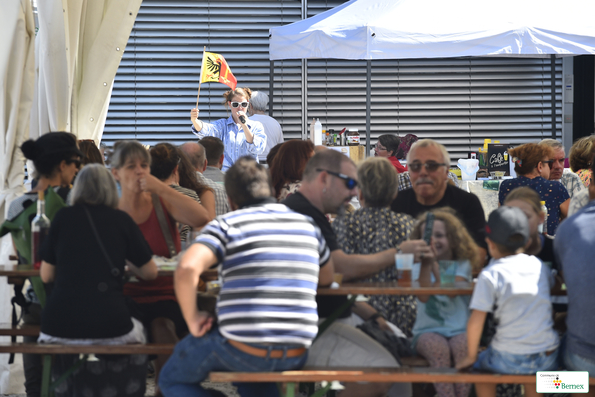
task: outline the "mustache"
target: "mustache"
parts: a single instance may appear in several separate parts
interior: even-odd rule
[[[429,184],[433,185],[434,183],[434,181],[428,178],[420,178],[416,180],[415,185],[424,184]]]

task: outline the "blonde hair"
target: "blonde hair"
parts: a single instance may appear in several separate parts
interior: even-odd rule
[[[537,215],[542,215],[541,204],[541,198],[539,194],[533,189],[525,186],[513,189],[506,197],[503,204],[505,205],[511,201],[516,200],[523,201],[530,205]]]
[[[583,137],[577,140],[572,146],[569,153],[569,159],[570,167],[573,172],[576,172],[582,169],[588,169],[590,166],[595,153],[595,135],[591,135],[589,136]]]
[[[357,172],[361,192],[366,204],[371,207],[375,207],[382,208],[390,205],[398,190],[398,179],[396,169],[388,159],[380,157],[371,157],[360,163],[358,167]]]
[[[410,237],[411,240],[422,239],[422,226],[426,221],[428,212],[432,212],[435,216],[435,219],[444,222],[448,241],[453,255],[453,259],[458,260],[469,260],[473,269],[478,269],[480,265],[480,257],[478,251],[478,247],[465,226],[459,218],[455,214],[452,208],[445,207],[441,208],[436,208],[422,214],[417,218],[417,223],[414,227]]]

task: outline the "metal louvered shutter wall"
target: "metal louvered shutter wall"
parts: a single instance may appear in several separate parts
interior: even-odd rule
[[[268,1],[244,1],[144,0],[140,9],[115,80],[104,132],[103,140],[110,147],[116,139],[137,139],[143,143],[152,145],[164,141],[179,144],[196,138],[191,134],[190,109],[195,108],[203,46],[209,51],[222,54],[225,58],[238,81],[238,86],[264,91],[270,94],[270,64],[268,50],[268,40],[269,28],[301,20],[302,8],[300,0]],[[230,88],[220,83],[202,83],[199,106],[201,119],[211,121],[230,116],[223,105],[222,94]],[[280,106],[274,115],[284,128],[285,138],[299,138],[301,134],[301,116],[295,116],[293,111],[286,112]],[[301,103],[301,90],[282,89],[283,99],[279,98],[279,106],[287,101],[295,108]],[[291,67],[290,74],[295,74],[301,63],[297,61],[292,64],[288,62],[283,67]],[[279,71],[279,78],[283,78],[283,73]]]
[[[467,156],[467,152],[478,150],[486,137],[503,143],[518,144],[552,137],[551,102],[551,59],[489,58],[467,58],[463,59],[447,59],[372,61],[371,108],[371,137],[374,144],[379,134],[394,133],[403,136],[410,133],[419,137],[436,139],[447,147],[455,165],[455,159]],[[320,118],[323,128],[357,128],[362,136],[366,129],[366,61],[308,60],[308,118]],[[556,115],[556,136],[561,139],[562,127],[562,60],[555,61]]]
[[[303,137],[312,118],[320,118],[324,128],[358,128],[364,138],[366,127],[366,61],[326,60],[321,59],[276,61],[272,70],[268,52],[268,28],[286,24],[312,16],[343,3],[339,1],[274,0],[214,2],[186,0],[166,1],[144,0],[116,77],[103,139],[110,146],[116,139],[137,139],[146,144],[168,141],[176,144],[194,139],[190,132],[189,111],[195,104],[203,48],[224,55],[240,85],[269,92],[271,113],[282,125],[285,139]],[[551,59],[489,58],[385,60],[371,62],[371,132],[372,144],[383,133],[414,134],[421,138],[434,138],[445,144],[454,160],[482,145],[485,138],[513,144],[551,137]],[[210,121],[229,116],[220,102],[227,87],[219,83],[202,84],[199,106],[201,119]],[[562,61],[556,60],[556,133],[561,137]]]

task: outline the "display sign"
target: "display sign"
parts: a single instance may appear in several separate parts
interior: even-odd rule
[[[509,175],[509,163],[510,159],[508,155],[507,150],[513,146],[505,144],[493,144],[489,143],[487,151],[487,164],[488,172],[499,171],[505,172],[505,175]]]

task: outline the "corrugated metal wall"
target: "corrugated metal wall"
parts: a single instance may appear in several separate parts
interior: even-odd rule
[[[226,1],[144,0],[115,81],[103,139],[109,145],[116,139],[137,139],[148,145],[163,141],[179,143],[195,138],[190,132],[189,110],[195,105],[203,45],[210,51],[224,55],[240,85],[267,92],[274,102],[272,114],[282,125],[286,139],[302,137],[307,130],[306,121],[318,116],[325,128],[353,127],[365,132],[366,110],[366,61],[315,60],[299,61],[276,61],[272,70],[268,55],[268,28],[300,20],[303,14],[309,17],[342,3],[342,1],[251,1]],[[478,148],[485,138],[510,143],[519,143],[551,136],[551,60],[545,59],[488,58],[372,61],[371,96],[371,131],[372,144],[383,133],[415,134],[422,138],[435,138],[447,145],[453,159]],[[229,116],[222,105],[222,94],[228,87],[218,83],[202,84],[199,107],[201,118],[207,121]],[[561,137],[562,62],[556,60],[556,134]]]

